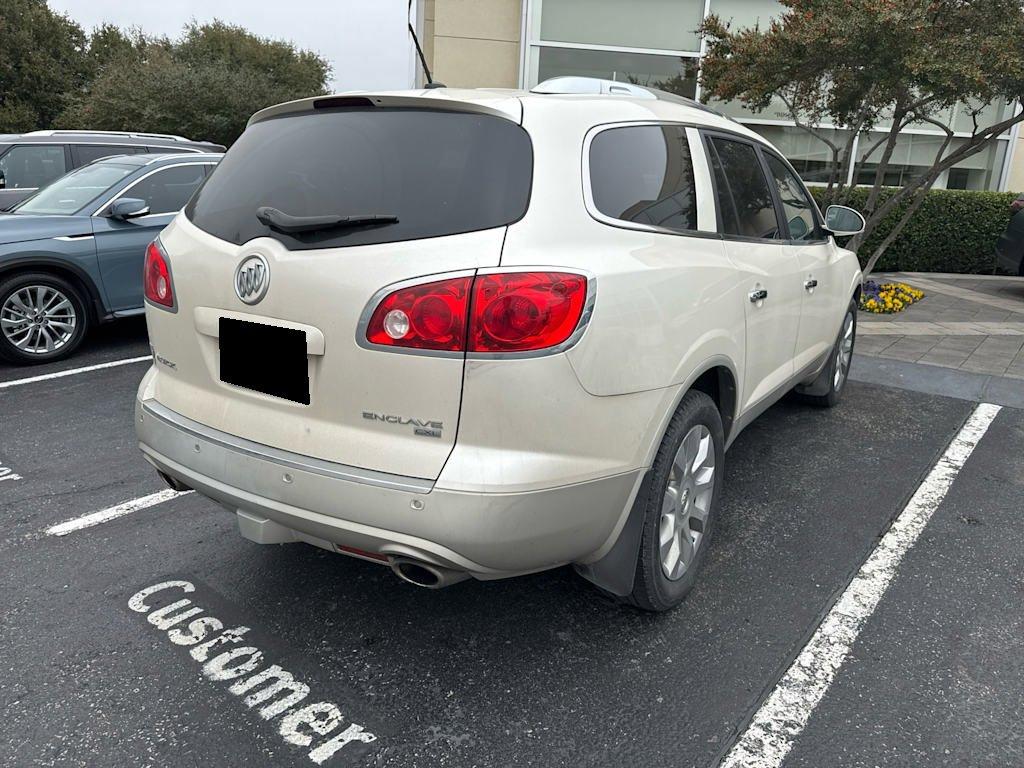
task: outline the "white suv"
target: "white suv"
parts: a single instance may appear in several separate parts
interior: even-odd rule
[[[727,447],[749,422],[794,386],[818,404],[833,405],[842,393],[852,353],[860,272],[855,255],[836,246],[832,235],[855,232],[863,222],[851,209],[830,208],[825,220],[783,156],[753,132],[691,101],[622,83],[565,77],[527,92],[450,89],[310,98],[260,111],[189,205],[148,250],[145,281],[154,364],[139,387],[136,426],[142,452],[174,488],[193,488],[236,514],[242,535],[262,544],[300,541],[389,566],[407,582],[436,588],[467,578],[496,579],[570,564],[603,589],[647,610],[664,610],[678,603],[692,586],[714,527]]]

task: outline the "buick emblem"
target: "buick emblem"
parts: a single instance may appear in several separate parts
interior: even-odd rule
[[[270,276],[268,263],[262,255],[253,254],[243,259],[236,269],[234,279],[235,292],[241,300],[247,304],[255,304],[262,300],[268,289]]]

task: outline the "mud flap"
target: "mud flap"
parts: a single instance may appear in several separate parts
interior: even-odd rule
[[[632,593],[635,576],[640,543],[642,535],[647,502],[652,481],[653,470],[648,468],[641,482],[628,517],[615,544],[603,558],[591,564],[574,564],[575,570],[583,577],[609,593],[622,598]]]
[[[809,382],[795,387],[796,391],[801,394],[816,396],[822,396],[828,394],[831,388],[832,372],[830,363],[831,359],[831,352],[823,367],[817,376]]]

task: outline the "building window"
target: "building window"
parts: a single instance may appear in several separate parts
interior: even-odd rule
[[[932,165],[945,139],[942,135],[913,133],[904,133],[899,136],[883,182],[887,186],[903,186],[921,177]],[[937,179],[935,187],[940,188],[983,190],[997,188],[1008,144],[1007,140],[1000,139],[955,166]],[[856,180],[858,184],[873,185],[877,164],[869,161],[881,153],[881,147],[864,164]],[[882,134],[875,132],[868,135],[861,135],[859,143],[859,158],[863,156],[872,143],[882,138]],[[952,153],[968,139],[959,138],[952,141],[944,154]]]
[[[697,30],[703,20],[704,0],[572,0],[534,0],[534,12],[539,18],[539,39],[545,41],[598,45],[615,47],[698,52],[700,43]]]
[[[779,0],[566,0],[522,0],[527,8],[521,84],[528,88],[553,77],[574,76],[600,78],[664,90],[688,98],[699,98],[698,78],[701,44],[697,30],[706,12],[717,15],[735,29],[764,27],[786,10]],[[807,184],[828,183],[833,168],[830,147],[794,125],[782,100],[775,98],[762,112],[753,112],[738,102],[714,102],[710,105],[760,133],[784,154]],[[931,124],[919,123],[904,130],[885,181],[886,185],[903,185],[929,168],[946,134]],[[995,144],[942,175],[934,185],[939,188],[1000,189],[1011,135],[1005,134]],[[976,125],[966,105],[957,105],[935,117],[953,129],[961,143]],[[980,128],[1010,117],[1018,105],[997,103],[983,110],[976,121]],[[841,145],[847,133],[841,127],[825,126],[819,130]],[[868,161],[855,182],[872,184],[875,166]],[[870,146],[872,133],[857,138],[858,157]],[[886,130],[883,122],[874,128]]]
[[[697,82],[697,58],[667,56],[596,50],[541,47],[537,51],[537,83],[553,77],[570,75],[600,78],[660,89],[694,99]]]

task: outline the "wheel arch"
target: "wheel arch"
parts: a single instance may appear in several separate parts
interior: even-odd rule
[[[705,392],[715,403],[722,418],[726,447],[735,436],[738,419],[739,389],[739,379],[737,366],[731,358],[723,354],[716,354],[705,359],[691,371],[679,387],[669,409],[663,415],[657,431],[652,437],[647,456],[646,466],[650,466],[672,418],[686,394],[693,389]]]
[[[105,320],[107,315],[102,295],[92,278],[78,266],[59,259],[35,256],[30,258],[6,260],[0,263],[0,282],[23,273],[44,273],[53,275],[66,280],[81,291],[86,300],[87,310],[90,315],[89,319],[94,322]]]
[[[691,390],[701,391],[708,395],[715,403],[721,416],[726,444],[728,444],[736,416],[736,408],[738,397],[736,376],[734,372],[728,365],[718,364],[707,368],[695,378],[683,394]]]
[[[613,537],[610,548],[596,561],[575,563],[574,568],[584,578],[617,597],[623,597],[632,590],[643,519],[645,513],[644,504],[652,483],[652,463],[672,420],[686,394],[696,390],[707,394],[714,402],[721,416],[726,448],[734,434],[737,416],[738,391],[736,367],[727,356],[718,355],[703,361],[680,387],[652,440],[646,467],[627,506],[623,511],[622,521]]]

